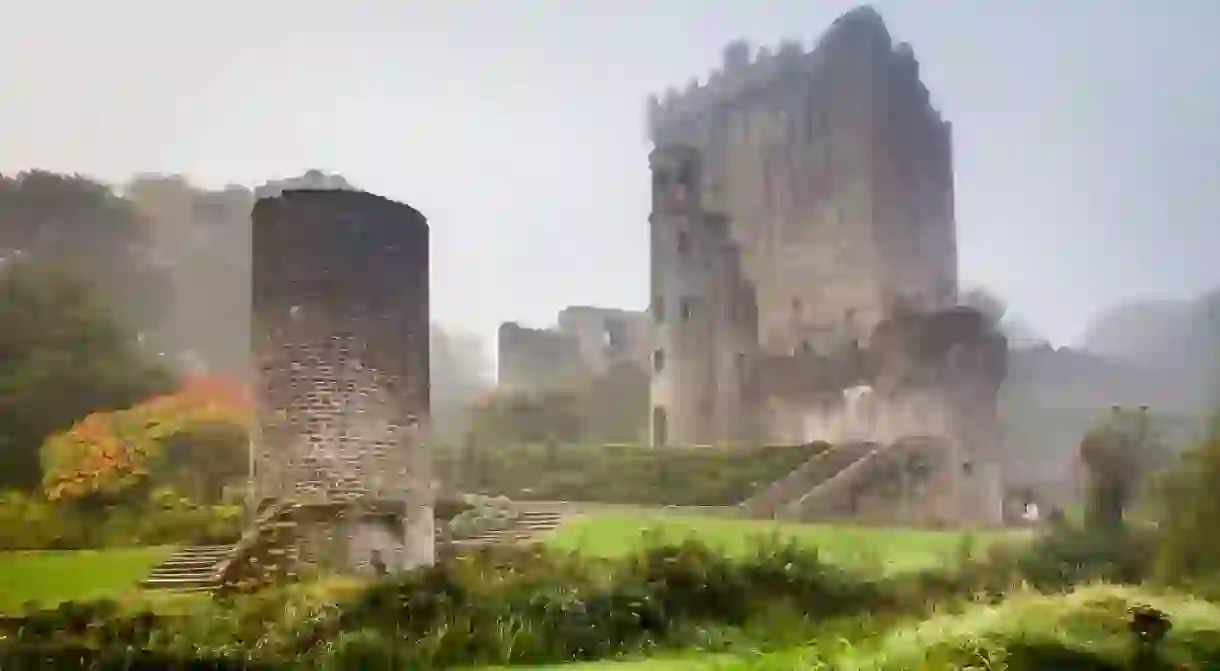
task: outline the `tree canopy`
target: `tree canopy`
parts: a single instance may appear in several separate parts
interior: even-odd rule
[[[25,261],[10,261],[0,268],[0,386],[0,487],[30,488],[39,484],[39,448],[45,437],[64,429],[95,410],[129,407],[141,399],[174,388],[172,376],[144,358],[134,338],[119,325],[86,283],[62,271]]]
[[[169,479],[192,480],[191,472],[214,475],[209,480],[233,477],[245,469],[245,432],[251,421],[251,406],[245,390],[238,382],[221,378],[191,379],[175,392],[153,397],[128,409],[92,413],[65,431],[50,437],[42,447],[43,487],[50,500],[72,500],[94,495],[113,496],[149,477],[159,470]],[[205,452],[193,451],[176,439],[187,433],[197,433],[194,447],[205,447]]]

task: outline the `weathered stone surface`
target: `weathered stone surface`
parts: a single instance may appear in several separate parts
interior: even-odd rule
[[[841,16],[809,54],[790,43],[752,59],[748,45],[735,43],[726,48],[723,67],[702,84],[649,101],[649,133],[656,147],[651,156],[652,309],[654,318],[653,443],[729,442],[759,435],[778,442],[895,443],[909,437],[936,437],[945,476],[935,514],[950,522],[998,517],[996,392],[1004,374],[1006,345],[975,312],[958,309],[951,127],[932,106],[910,46],[894,43],[878,13],[864,7]],[[851,463],[852,476],[833,486],[844,493],[870,480],[868,464]]]
[[[589,306],[571,306],[559,312],[556,328],[538,329],[524,327],[512,322],[502,324],[498,333],[498,387],[512,391],[537,391],[555,389],[571,389],[593,377],[602,375],[619,363],[629,362],[646,370],[651,352],[651,332],[648,314],[642,312]]]
[[[743,266],[758,295],[760,345],[768,354],[788,354],[807,345],[819,351],[843,337],[862,340],[900,299],[928,310],[946,309],[956,302],[956,254],[950,126],[931,105],[909,46],[895,46],[877,12],[862,9],[841,17],[809,54],[782,47],[779,56],[760,56],[750,62],[748,48],[738,44],[729,49],[724,70],[696,89],[653,104],[650,136],[657,147],[683,145],[699,155],[702,167],[698,190],[704,210],[725,213],[731,220],[734,240],[742,247]]]
[[[651,153],[653,212],[650,218],[653,340],[651,437],[653,445],[727,443],[756,440],[758,427],[756,376],[757,322],[754,293],[741,268],[741,250],[731,237],[727,218],[704,209],[701,189],[702,166],[698,152],[686,146],[659,147]]]
[[[361,191],[291,191],[259,200],[253,211],[254,390],[257,403],[258,430],[253,443],[254,492],[258,501],[287,500],[310,505],[368,501],[403,501],[403,511],[388,528],[383,520],[339,515],[334,521],[311,523],[319,529],[303,529],[304,546],[316,548],[327,533],[344,549],[339,554],[348,568],[366,567],[373,550],[399,567],[433,561],[430,475],[423,445],[429,417],[429,287],[428,228],[424,217],[414,209]]]

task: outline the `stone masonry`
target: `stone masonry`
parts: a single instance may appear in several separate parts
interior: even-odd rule
[[[701,163],[698,152],[686,146],[657,147],[650,156],[653,202],[650,220],[653,335],[651,440],[654,445],[726,443],[748,442],[756,439],[757,402],[753,376],[757,338],[757,318],[753,288],[743,277],[740,265],[741,249],[731,238],[726,217],[704,210],[700,190]]]
[[[428,227],[425,218],[411,207],[358,191],[289,190],[258,200],[252,215],[254,388],[258,422],[252,448],[253,491],[260,507],[272,501],[297,503],[334,513],[302,530],[300,558],[346,570],[368,570],[375,555],[392,568],[432,563],[434,556],[434,528],[428,458],[423,445],[429,421],[429,282]]]
[[[736,42],[725,49],[723,66],[706,81],[649,101],[653,202],[650,216],[653,332],[652,438],[655,445],[753,440],[895,443],[906,438],[933,438],[945,446],[948,496],[935,514],[945,522],[995,522],[999,509],[995,404],[1006,346],[977,324],[979,314],[957,308],[957,264],[951,126],[932,105],[910,46],[894,43],[879,14],[866,6],[840,16],[809,53],[793,42],[753,56],[748,45]],[[960,333],[933,356],[928,354],[940,330]]]
[[[760,346],[769,354],[791,353],[805,346],[827,352],[844,339],[863,339],[900,301],[931,311],[952,307],[956,300],[957,277],[950,125],[931,104],[911,48],[903,43],[895,46],[879,14],[865,6],[838,19],[809,53],[794,43],[783,44],[773,53],[763,48],[753,59],[748,45],[736,42],[725,49],[723,67],[701,84],[693,80],[684,92],[673,90],[649,103],[649,133],[655,147],[687,146],[697,151],[702,163],[699,190],[704,209],[729,216],[734,240],[742,247],[742,265],[757,294]]]

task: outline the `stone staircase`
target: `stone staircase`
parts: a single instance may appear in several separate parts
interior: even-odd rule
[[[251,589],[269,579],[292,578],[295,555],[289,547],[296,526],[292,518],[295,506],[269,508],[264,511],[239,542],[232,546],[214,545],[181,548],[152,570],[147,578],[140,583],[143,589],[181,592],[215,592],[222,588]],[[539,541],[542,536],[560,526],[571,514],[553,510],[522,510],[509,527],[502,530],[488,531],[472,538],[448,542],[455,549],[473,549],[492,545],[523,544]],[[438,545],[443,544],[442,530],[438,527]]]
[[[871,443],[844,443],[820,452],[760,493],[745,500],[739,506],[744,516],[758,518],[781,518],[790,506],[808,495],[853,465],[869,457],[878,446]]]
[[[565,514],[557,511],[547,510],[523,510],[507,529],[487,531],[471,538],[452,541],[453,545],[462,548],[468,548],[499,544],[523,544],[540,541],[541,537],[559,527],[566,519]]]
[[[871,450],[802,495],[784,505],[783,514],[785,518],[806,522],[819,521],[849,520],[861,523],[914,524],[939,524],[938,520],[943,521],[943,499],[951,489],[951,472],[932,461],[944,455],[941,446],[935,441],[916,438],[885,446],[873,446]],[[929,470],[921,477],[908,471],[909,459],[922,455]]]
[[[183,592],[210,592],[216,587],[215,574],[218,566],[229,557],[232,547],[225,545],[205,545],[181,548],[153,569],[140,584],[143,589]]]

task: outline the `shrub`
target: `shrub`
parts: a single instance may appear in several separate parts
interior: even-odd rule
[[[820,443],[810,445],[734,447],[674,447],[663,450],[637,445],[544,445],[509,445],[479,448],[475,451],[443,449],[435,453],[435,468],[450,488],[462,493],[481,492],[506,495],[514,500],[563,500],[660,505],[735,505],[784,476],[828,446]]]
[[[1220,527],[1220,415],[1201,442],[1182,454],[1178,462],[1157,484],[1157,526],[1160,543],[1157,560],[1157,576],[1166,581],[1199,580],[1216,581],[1220,576],[1220,537],[1214,531]]]
[[[242,508],[234,505],[198,505],[178,496],[171,490],[159,490],[145,503],[91,508],[70,504],[49,502],[39,497],[15,493],[0,494],[0,550],[71,549],[140,545],[175,544],[217,544],[233,542],[240,536],[242,527]]]
[[[82,547],[87,533],[88,525],[79,516],[36,495],[32,496],[16,491],[0,493],[0,550],[67,549]]]

